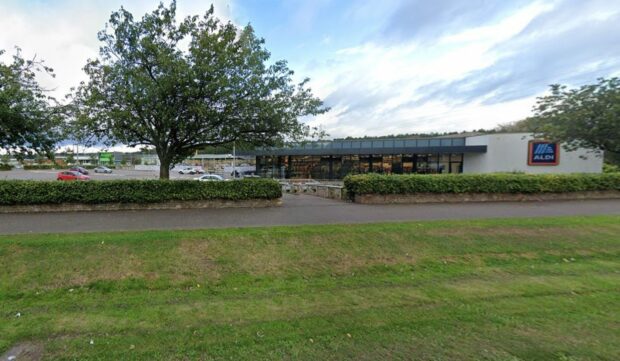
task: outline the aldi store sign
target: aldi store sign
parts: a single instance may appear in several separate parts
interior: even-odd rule
[[[546,141],[530,141],[529,144],[528,161],[528,165],[537,166],[537,165],[544,166],[554,166],[559,164],[559,148],[557,143],[550,142]]]

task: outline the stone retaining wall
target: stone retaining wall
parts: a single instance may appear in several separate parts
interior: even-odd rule
[[[0,213],[32,213],[55,212],[111,211],[130,210],[154,210],[177,209],[226,208],[260,208],[277,206],[281,206],[281,199],[254,199],[250,200],[217,200],[195,201],[178,201],[158,203],[136,204],[138,203],[118,203],[96,204],[76,204],[72,203],[56,204],[28,205],[0,206]]]
[[[340,185],[336,185],[313,183],[284,183],[283,186],[283,192],[295,194],[305,194],[317,196],[325,198],[341,200],[345,199],[346,195],[344,191],[344,187]]]
[[[446,203],[479,202],[520,201],[539,201],[562,200],[609,199],[620,199],[620,191],[585,191],[583,192],[551,193],[527,194],[495,193],[429,193],[407,194],[371,194],[355,195],[354,202],[364,204],[401,204]]]

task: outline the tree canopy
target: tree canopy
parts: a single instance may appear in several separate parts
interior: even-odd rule
[[[562,142],[567,149],[575,149],[581,147],[598,149],[618,155],[620,154],[620,78],[605,79],[601,77],[596,84],[585,85],[575,89],[569,89],[566,85],[551,85],[551,94],[538,98],[534,110],[534,116],[521,122],[521,126],[549,139]]]
[[[293,83],[293,73],[284,61],[270,62],[270,53],[265,49],[263,40],[257,37],[250,25],[239,29],[231,23],[223,23],[214,16],[212,6],[203,17],[191,16],[176,23],[176,4],[174,0],[168,7],[162,4],[154,11],[135,21],[133,14],[122,8],[112,14],[106,28],[98,34],[102,43],[99,58],[88,62],[85,68],[89,81],[80,85],[75,94],[76,124],[108,142],[120,142],[131,146],[144,145],[153,146],[161,162],[160,178],[169,178],[169,166],[183,160],[198,148],[223,145],[235,142],[258,145],[274,145],[291,138],[296,139],[309,135],[312,130],[299,121],[299,117],[319,114],[327,110],[307,87],[307,79],[298,84]]]
[[[9,63],[0,62],[0,149],[13,153],[30,153],[35,152],[52,158],[55,145],[61,138],[62,114],[54,99],[46,95],[45,91],[36,80],[36,74],[40,72],[47,73],[53,76],[53,70],[35,58],[28,61],[22,57],[18,48]],[[0,57],[4,54],[5,50],[0,50]]]

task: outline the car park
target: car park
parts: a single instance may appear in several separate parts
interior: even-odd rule
[[[184,167],[177,173],[182,174],[188,174],[192,175],[197,174],[203,174],[204,172],[205,171],[200,168],[194,167]]]
[[[110,174],[112,173],[112,169],[109,168],[104,166],[99,166],[95,168],[94,167],[94,172],[97,173],[101,173]]]
[[[90,173],[85,168],[77,166],[73,166],[75,167],[71,167],[69,170],[74,172],[78,172],[84,175],[88,175]]]
[[[223,181],[226,180],[222,177],[218,175],[214,174],[206,174],[194,179],[200,181]]]
[[[62,181],[86,181],[90,180],[90,177],[76,171],[68,170],[70,171],[62,171],[57,174],[57,180]]]

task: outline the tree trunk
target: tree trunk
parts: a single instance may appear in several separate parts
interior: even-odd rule
[[[162,179],[169,179],[170,177],[170,164],[169,162],[161,161],[160,166],[159,178]]]

